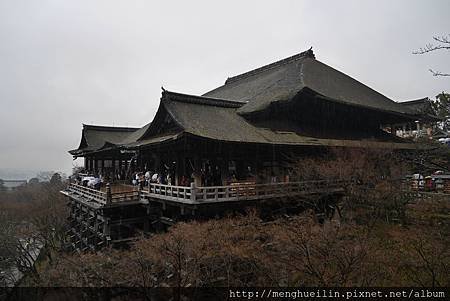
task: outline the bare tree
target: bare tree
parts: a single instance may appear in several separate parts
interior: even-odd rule
[[[64,198],[59,192],[63,185],[58,176],[54,176],[52,183],[47,182],[25,185],[11,192],[0,194],[0,284],[11,285],[15,283],[25,274],[29,283],[38,281],[40,275],[35,263],[42,249],[51,263],[51,254],[61,250],[64,244],[67,209]]]
[[[31,225],[26,222],[19,222],[5,212],[0,213],[0,241],[2,242],[0,246],[0,271],[2,272],[0,275],[0,283],[4,286],[14,285],[25,274],[34,280],[39,276],[34,263],[38,256],[42,245],[34,232]]]
[[[450,35],[446,36],[442,35],[444,36],[434,36],[433,38],[435,42],[434,44],[432,43],[426,44],[425,47],[418,49],[420,50],[413,51],[413,54],[424,54],[438,50],[450,50]],[[444,73],[439,71],[435,71],[431,69],[428,70],[434,75],[432,76],[450,76],[450,73]]]

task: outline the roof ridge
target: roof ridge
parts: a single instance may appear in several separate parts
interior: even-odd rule
[[[294,55],[263,66],[249,71],[232,77],[228,77],[226,81],[225,80],[225,85],[235,82],[239,80],[259,73],[268,70],[272,69],[276,67],[285,65],[291,62],[307,57],[315,59],[315,56],[311,47],[310,49]]]
[[[409,100],[403,101],[399,101],[396,103],[403,104],[410,104],[414,103],[427,102],[431,101],[428,97],[424,97],[424,98]]]
[[[192,95],[174,92],[164,90],[163,93],[162,100],[167,98],[174,101],[197,104],[216,106],[221,107],[234,108],[238,108],[247,103],[245,102],[235,101],[208,97],[202,96]]]
[[[93,125],[83,124],[83,129],[99,130],[103,130],[120,131],[129,131],[131,132],[139,129],[140,128],[130,127],[123,127],[109,126]]]

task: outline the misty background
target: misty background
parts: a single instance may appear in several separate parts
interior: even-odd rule
[[[116,1],[0,0],[0,179],[30,177],[42,170],[55,170],[69,174],[74,164],[82,164],[81,160],[73,161],[67,151],[78,147],[83,123],[91,124],[140,127],[152,120],[158,106],[162,87],[169,90],[199,95],[223,84],[227,77],[241,73],[303,51],[312,46],[317,59],[353,77],[390,98],[398,101],[429,97],[433,99],[440,92],[449,91],[450,77],[433,77],[428,69],[450,73],[450,53],[444,50],[423,55],[412,55],[413,51],[431,42],[433,36],[450,34],[450,0],[422,1],[400,0],[374,1],[155,1]]]

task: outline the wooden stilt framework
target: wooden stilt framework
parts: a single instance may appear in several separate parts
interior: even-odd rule
[[[300,204],[305,199],[315,199],[319,202],[324,198],[338,198],[343,195],[345,183],[340,181],[310,181],[304,182],[261,184],[247,184],[211,187],[196,187],[194,183],[188,187],[152,184],[142,190],[136,190],[133,186],[129,186],[129,191],[112,192],[111,186],[107,184],[106,191],[99,191],[75,184],[71,184],[62,193],[68,197],[70,210],[68,237],[70,241],[70,249],[77,251],[97,250],[104,246],[122,244],[150,231],[159,231],[181,220],[202,219],[227,213],[239,211],[249,206],[256,206],[262,202],[273,202],[282,204],[286,199]]]
[[[148,222],[155,219],[155,210],[151,210],[150,206],[145,210],[139,200],[139,191],[132,189],[126,192],[112,193],[108,184],[106,192],[100,191],[77,185],[72,184],[62,193],[68,196],[70,210],[68,235],[70,243],[68,247],[74,251],[95,251],[104,246],[122,244],[134,239],[140,233],[149,231]]]

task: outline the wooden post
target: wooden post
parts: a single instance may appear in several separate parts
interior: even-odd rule
[[[196,200],[196,187],[195,182],[192,182],[190,186],[191,192],[191,193],[190,197],[192,202],[195,202]]]
[[[144,160],[143,155],[140,149],[138,149],[138,157],[137,157],[139,169],[141,171],[145,170],[144,169]]]
[[[95,220],[94,225],[94,231],[98,231],[99,230],[98,227],[99,224],[98,219],[97,212],[94,211]]]
[[[107,205],[112,203],[112,196],[110,183],[107,183],[106,186],[106,203]]]
[[[108,218],[106,218],[103,225],[103,234],[105,238],[106,245],[109,245],[110,243],[111,238],[110,237],[111,233],[110,224],[110,219]]]
[[[175,182],[175,186],[179,186],[179,180],[181,172],[180,164],[181,158],[179,154],[179,152],[178,151],[175,155],[176,160],[175,169]]]
[[[114,158],[111,159],[111,164],[112,170],[111,168],[112,172],[112,177],[115,181],[116,172],[116,170],[115,163],[116,163]]]

